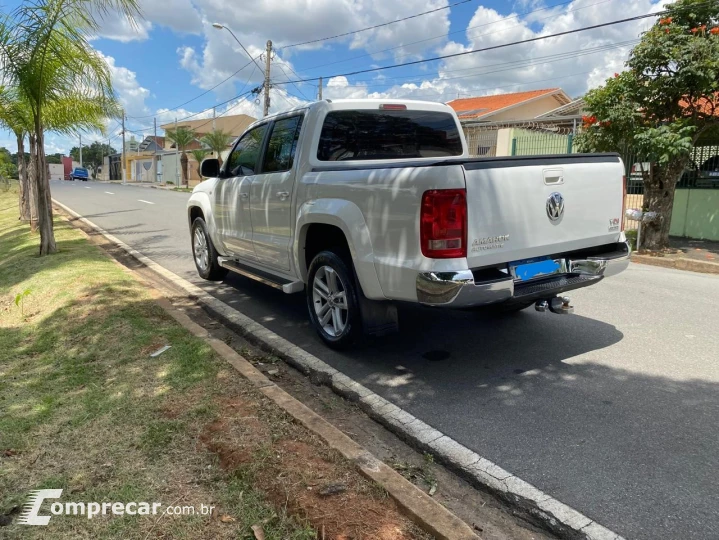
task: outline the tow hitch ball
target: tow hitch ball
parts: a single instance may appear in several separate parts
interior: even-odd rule
[[[568,315],[574,313],[574,307],[570,305],[570,297],[555,297],[550,299],[537,301],[535,305],[535,310],[539,312],[544,312],[548,310],[556,314]]]

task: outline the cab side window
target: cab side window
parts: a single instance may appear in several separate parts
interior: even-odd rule
[[[245,176],[255,174],[256,165],[260,154],[264,137],[269,124],[264,124],[254,128],[246,133],[241,139],[235,147],[228,158],[226,168],[227,176]]]
[[[303,118],[303,115],[299,115],[276,121],[273,126],[267,149],[264,156],[262,172],[266,173],[287,171],[291,169],[296,151]]]

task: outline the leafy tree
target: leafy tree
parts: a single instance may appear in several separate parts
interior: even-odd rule
[[[204,148],[200,148],[196,149],[190,151],[190,152],[197,164],[197,169],[198,176],[201,180],[202,176],[200,170],[201,163],[206,156],[210,152]]]
[[[104,158],[112,154],[118,153],[115,149],[108,144],[96,141],[89,145],[83,145],[83,165],[93,169],[93,176],[97,175],[98,168],[102,166]],[[79,162],[79,147],[73,147],[70,151],[70,155],[72,159]]]
[[[201,141],[210,151],[215,153],[221,165],[222,163],[221,152],[227,149],[232,136],[231,134],[222,130],[214,130],[203,137]]]
[[[5,147],[0,147],[0,177],[5,179],[12,178],[17,178],[17,166],[13,163],[11,153]]]
[[[40,231],[40,255],[46,255],[57,251],[54,236],[49,183],[44,145],[45,132],[55,126],[72,126],[89,122],[95,124],[104,116],[116,115],[116,110],[109,69],[101,55],[90,46],[89,39],[99,31],[100,21],[109,14],[116,16],[118,11],[132,21],[139,12],[136,0],[27,0],[11,13],[0,20],[0,52],[2,56],[4,81],[16,94],[18,104],[25,104],[29,111],[30,172],[34,175],[38,224]],[[91,112],[86,121],[74,122],[80,112]]]
[[[62,153],[57,153],[49,155],[46,156],[46,160],[48,164],[61,164],[63,155]]]
[[[676,184],[690,161],[693,147],[701,136],[719,124],[719,3],[702,0],[680,0],[667,6],[664,15],[642,38],[631,54],[625,71],[608,80],[603,87],[590,91],[584,99],[592,115],[584,118],[584,128],[577,140],[583,151],[622,151],[630,148],[653,163],[654,174],[646,178],[644,184],[644,206],[646,210],[656,212],[660,218],[643,227],[643,244],[647,249],[658,250],[667,247]]]
[[[188,158],[186,154],[186,149],[195,139],[194,133],[190,130],[184,127],[180,127],[175,130],[166,130],[166,137],[170,139],[177,147],[181,154],[182,185],[187,186],[188,184]]]

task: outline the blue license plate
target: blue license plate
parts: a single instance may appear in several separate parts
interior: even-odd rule
[[[509,265],[515,278],[521,281],[527,281],[538,277],[555,274],[561,272],[561,265],[559,261],[546,259],[546,260],[531,262],[521,262]]]

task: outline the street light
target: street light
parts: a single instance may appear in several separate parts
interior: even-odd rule
[[[264,70],[257,62],[255,58],[253,58],[244,46],[239,40],[231,29],[227,26],[216,22],[211,24],[213,27],[220,30],[224,29],[228,31],[243,50],[247,55],[257,66],[264,75]]]

